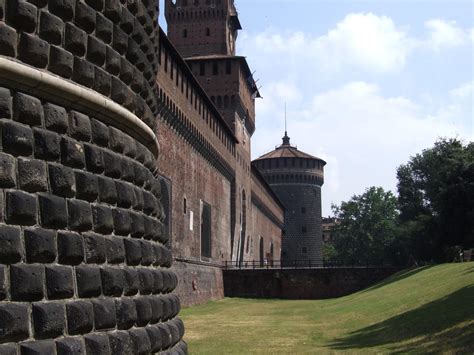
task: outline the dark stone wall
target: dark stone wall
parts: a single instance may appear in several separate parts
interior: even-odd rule
[[[373,285],[392,275],[399,270],[391,268],[323,268],[319,269],[297,269],[237,270],[223,270],[225,297],[271,298],[290,299],[323,299],[341,297],[356,292]]]
[[[178,297],[172,293],[179,281],[171,270],[172,257],[165,245],[168,239],[163,223],[164,218],[156,162],[158,152],[155,142],[144,136],[139,120],[154,129],[158,112],[156,87],[158,32],[157,22],[158,10],[154,1],[81,0],[0,0],[0,73],[0,354],[112,354],[187,353],[186,344],[181,341],[184,331],[183,323],[177,316],[181,305]],[[138,121],[123,119],[105,103],[98,112],[87,105],[84,97],[66,96],[59,90],[63,81],[90,90],[89,94],[103,102],[116,102]],[[57,84],[58,90],[36,90],[38,84],[24,79],[21,73],[7,78],[8,60],[24,65],[25,70],[54,74],[48,78],[50,88]]]
[[[272,184],[270,185],[282,202],[286,207],[285,216],[285,234],[282,241],[282,260],[310,260],[316,262],[322,262],[322,230],[321,207],[321,187],[313,184],[288,184]]]

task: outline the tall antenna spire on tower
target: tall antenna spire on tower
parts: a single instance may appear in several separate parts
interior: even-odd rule
[[[282,137],[283,143],[283,145],[290,145],[290,139],[287,134],[287,112],[286,101],[285,104],[285,134],[283,138]]]

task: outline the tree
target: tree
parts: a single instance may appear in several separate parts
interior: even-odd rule
[[[380,187],[370,187],[362,195],[354,196],[347,202],[342,202],[340,206],[334,205],[332,207],[335,216],[339,221],[335,228],[334,246],[337,253],[337,258],[344,262],[350,263],[363,264],[370,262],[382,261],[384,259],[391,258],[390,249],[397,234],[397,223],[398,219],[397,200],[395,196],[389,191],[385,191]]]
[[[397,170],[400,218],[405,236],[409,242],[409,246],[416,257],[425,260],[445,261],[449,250],[458,246],[466,249],[474,247],[474,143],[465,144],[456,139],[440,139],[434,146],[411,158],[407,164],[400,166]]]

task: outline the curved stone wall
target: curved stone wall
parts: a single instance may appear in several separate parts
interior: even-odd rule
[[[168,237],[162,223],[164,219],[156,162],[160,150],[153,131],[156,121],[157,23],[158,11],[154,2],[103,0],[5,0],[0,2],[0,354],[112,354],[187,353],[186,344],[181,341],[185,329],[178,316],[180,301],[172,292],[177,286],[177,276],[169,270],[173,259],[166,245]]]

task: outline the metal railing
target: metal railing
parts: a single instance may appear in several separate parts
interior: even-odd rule
[[[268,260],[264,261],[258,260],[254,260],[250,261],[224,261],[224,269],[228,270],[235,269],[307,269],[330,268],[371,268],[390,267],[391,265],[383,260],[368,260],[364,262],[359,261],[349,262],[345,261],[311,260]]]

